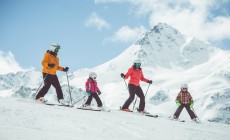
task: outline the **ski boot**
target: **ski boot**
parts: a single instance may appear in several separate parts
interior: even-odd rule
[[[35,100],[37,101],[35,102],[40,103],[46,103],[48,101],[43,98],[45,97],[41,97]]]

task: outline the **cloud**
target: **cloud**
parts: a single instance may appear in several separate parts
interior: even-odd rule
[[[20,70],[22,70],[22,69],[16,61],[13,54],[11,52],[5,53],[7,52],[0,51],[0,74],[3,74],[12,73],[10,72],[14,73]]]
[[[230,39],[230,30],[229,26],[230,21],[230,17],[226,16],[214,16],[214,12],[212,14],[210,10],[213,5],[217,5],[216,1],[212,0],[208,1],[200,1],[198,2],[194,0],[190,1],[187,1],[187,3],[180,3],[178,2],[176,6],[171,6],[169,2],[164,5],[158,5],[158,7],[152,7],[151,15],[150,16],[149,20],[150,26],[153,26],[160,22],[164,22],[176,27],[178,29],[183,33],[190,36],[193,36],[201,40],[206,41],[216,41],[226,39]]]
[[[230,39],[230,30],[229,26],[230,20],[229,12],[228,8],[230,7],[224,5],[229,5],[229,0],[221,0],[223,1],[215,0],[182,0],[163,0],[165,1],[159,0],[127,0],[123,1],[135,6],[134,13],[138,16],[144,16],[149,15],[149,25],[152,27],[158,23],[163,22],[171,25],[176,28],[184,34],[195,37],[201,40],[206,41],[218,41],[226,39]],[[119,0],[94,0],[98,3],[114,2],[118,3],[122,1]]]
[[[103,19],[98,16],[94,11],[86,21],[85,24],[86,27],[95,27],[99,30],[101,30],[103,28],[110,29],[110,27],[109,23],[108,23]]]
[[[129,42],[136,41],[141,35],[147,31],[143,26],[141,26],[133,28],[133,29],[128,26],[124,26],[122,27],[118,30],[115,32],[113,36],[105,39],[105,42]]]

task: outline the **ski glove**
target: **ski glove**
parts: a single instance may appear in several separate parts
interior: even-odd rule
[[[98,91],[98,95],[102,94],[101,93],[101,91]]]
[[[66,67],[62,69],[64,70],[62,71],[67,72],[69,68],[69,67]]]
[[[88,95],[88,96],[92,94],[88,91],[88,92],[85,93]]]
[[[191,102],[190,105],[190,109],[194,108],[193,107],[193,104],[195,103]]]
[[[121,77],[124,78],[125,78],[125,75],[122,73],[121,72]]]
[[[179,108],[181,105],[181,104],[177,99],[176,103],[178,106]]]
[[[48,67],[53,68],[54,68],[55,64],[52,64],[48,63]]]
[[[152,84],[152,80],[148,80],[147,83]]]

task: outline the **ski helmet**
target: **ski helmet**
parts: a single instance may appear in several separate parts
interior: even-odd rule
[[[90,78],[95,79],[97,78],[97,74],[94,72],[90,72],[89,75]]]
[[[51,46],[51,50],[53,51],[57,50],[55,51],[59,51],[60,47],[61,46],[55,43],[54,42]]]
[[[184,88],[188,89],[188,85],[185,83],[183,84],[181,84],[181,89],[185,89]]]
[[[141,65],[141,61],[142,60],[138,59],[134,61],[134,65],[137,67],[140,67]]]

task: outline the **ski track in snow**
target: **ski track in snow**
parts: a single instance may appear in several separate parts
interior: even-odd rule
[[[155,139],[160,140],[230,140],[230,125],[205,122],[206,123],[197,124],[191,121],[181,122],[171,121],[166,117],[152,118],[130,113],[123,112],[116,110],[111,110],[111,112],[102,112],[81,110],[74,108],[55,106],[48,106],[36,103],[33,101],[27,99],[13,98],[0,98],[0,140],[54,140],[64,140],[62,139],[71,140],[101,140],[105,139],[112,140],[151,140]]]

